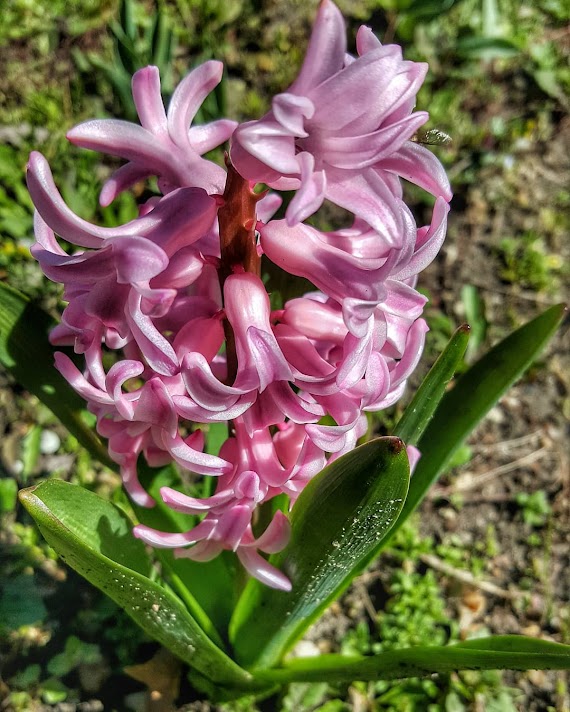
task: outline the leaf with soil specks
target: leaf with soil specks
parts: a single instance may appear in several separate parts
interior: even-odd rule
[[[187,611],[181,601],[169,590],[150,580],[151,563],[143,543],[132,536],[130,523],[126,515],[118,508],[95,494],[75,485],[54,479],[20,492],[20,499],[35,520],[47,541],[69,565],[118,604],[151,636],[167,647],[176,655],[212,681],[247,690],[252,680],[248,673],[240,668],[214,644]]]
[[[291,516],[292,538],[284,551],[272,556],[270,561],[291,579],[292,591],[286,592],[268,588],[255,579],[249,581],[237,605],[230,627],[230,636],[238,660],[247,666],[273,666],[330,603],[342,593],[353,579],[376,555],[384,538],[399,515],[408,489],[409,467],[404,444],[398,437],[373,439],[330,464],[308,483],[293,508]]]

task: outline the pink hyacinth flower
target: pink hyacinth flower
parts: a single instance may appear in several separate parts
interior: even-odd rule
[[[397,45],[382,46],[367,27],[361,27],[357,36],[358,58],[347,57],[344,21],[337,7],[329,0],[322,0],[305,59],[298,77],[288,90],[273,99],[271,110],[261,119],[240,125],[232,137],[231,158],[240,173],[251,180],[263,182],[277,189],[293,189],[297,191],[287,210],[286,218],[289,225],[301,222],[315,212],[326,198],[363,219],[394,246],[400,246],[402,229],[401,214],[394,193],[394,175],[401,176],[449,202],[451,195],[448,180],[440,163],[430,152],[410,139],[429,116],[424,112],[412,112],[417,92],[425,76],[427,65],[403,60]]]
[[[165,193],[182,186],[201,187],[209,193],[222,193],[225,181],[225,171],[213,162],[203,159],[202,155],[223,144],[230,136],[237,125],[234,121],[223,119],[202,126],[190,127],[191,122],[206,97],[221,80],[223,68],[222,62],[208,61],[193,70],[178,86],[172,97],[166,113],[161,98],[158,67],[149,66],[136,72],[132,80],[133,97],[141,125],[113,119],[98,119],[85,122],[68,132],[67,137],[74,144],[127,159],[128,163],[118,169],[105,184],[100,195],[101,206],[109,205],[118,194],[149,175],[158,176],[161,190]]]

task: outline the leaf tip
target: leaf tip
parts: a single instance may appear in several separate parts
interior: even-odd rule
[[[29,511],[31,506],[32,506],[33,500],[38,499],[34,493],[34,492],[38,485],[34,485],[34,486],[23,489],[18,492],[18,497],[21,504]]]
[[[460,326],[459,325],[458,331],[462,333],[469,334],[472,330],[472,329],[470,325],[471,324],[465,323]]]
[[[406,446],[403,440],[398,437],[394,436],[389,438],[389,449],[393,455],[397,455],[404,450],[405,450]]]

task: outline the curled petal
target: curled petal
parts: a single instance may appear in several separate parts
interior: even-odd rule
[[[184,533],[169,533],[160,531],[141,524],[134,527],[133,534],[135,537],[156,548],[172,548],[188,546],[209,537],[215,529],[216,522],[205,519],[195,527],[189,531]]]
[[[392,171],[413,183],[423,188],[437,197],[442,197],[447,203],[451,200],[452,194],[448,178],[442,165],[435,155],[425,147],[417,143],[409,141],[395,153],[383,160],[381,166],[383,170]]]
[[[177,549],[173,552],[176,559],[185,558],[200,562],[206,562],[211,560],[220,554],[223,549],[223,546],[221,542],[210,540],[203,540],[186,549]]]
[[[314,171],[314,158],[310,153],[302,152],[296,156],[300,166],[301,178],[301,185],[299,189],[295,194],[287,209],[286,216],[288,225],[294,225],[303,221],[317,211],[321,206],[325,197],[327,184],[325,171]]]
[[[334,3],[330,0],[323,0],[320,4],[302,67],[290,91],[297,94],[303,94],[310,88],[320,84],[342,69],[346,50],[346,34],[345,23],[341,13]]]
[[[68,382],[85,400],[108,405],[112,404],[113,400],[110,395],[89,383],[68,356],[60,352],[56,352],[54,356],[56,368]]]
[[[441,196],[436,201],[434,208],[431,225],[423,237],[422,245],[416,251],[406,266],[401,269],[394,275],[394,279],[401,280],[407,279],[412,276],[416,275],[432,262],[442,245],[445,237],[447,225],[447,215],[449,211],[449,206]]]
[[[172,96],[168,109],[168,131],[173,141],[181,147],[189,143],[188,132],[190,124],[204,100],[221,80],[224,65],[218,61],[210,60],[200,65],[188,74],[178,86]]]
[[[220,119],[206,124],[191,127],[189,131],[189,140],[192,147],[195,151],[201,155],[205,154],[224,143],[229,139],[237,127],[238,122],[227,119]]]
[[[256,551],[246,547],[238,547],[236,553],[242,564],[249,574],[263,583],[272,588],[289,592],[292,587],[290,580],[280,571],[273,566]]]
[[[99,196],[99,202],[102,207],[108,207],[118,195],[132,186],[146,178],[148,172],[146,168],[132,163],[127,163],[116,170],[104,183]]]
[[[228,386],[219,381],[213,374],[208,363],[202,354],[197,352],[188,352],[183,360],[182,375],[188,393],[197,404],[206,410],[223,412],[235,404],[242,395],[246,394],[249,389]]]
[[[362,219],[379,233],[389,246],[399,248],[403,243],[404,226],[399,204],[379,174],[372,169],[367,169],[358,174],[337,170],[327,171],[327,184],[326,195],[331,201],[353,213],[358,217]]]
[[[402,358],[395,366],[391,374],[391,387],[394,388],[407,378],[416,367],[422,353],[425,340],[425,335],[429,329],[426,322],[422,319],[418,319],[410,329],[406,343],[406,349]]]
[[[273,113],[277,121],[288,131],[293,135],[300,137],[305,137],[308,135],[303,126],[304,119],[309,119],[314,115],[315,108],[312,102],[309,98],[296,95],[292,93],[283,93],[275,96],[272,101],[272,107]]]
[[[184,514],[195,515],[202,514],[227,503],[234,499],[234,494],[230,491],[221,492],[205,499],[194,498],[172,489],[168,487],[164,487],[159,490],[164,503],[168,505],[170,509]]]
[[[218,457],[204,453],[194,448],[196,432],[186,440],[185,442],[180,435],[176,434],[174,438],[170,438],[165,435],[163,438],[163,445],[177,463],[190,471],[200,474],[215,476],[219,476],[231,470],[232,464]]]
[[[166,116],[160,90],[161,89],[159,71],[157,67],[153,66],[148,66],[137,71],[132,78],[132,90],[133,98],[137,111],[141,125],[147,130],[157,134],[165,134],[167,130],[167,125]]]
[[[93,119],[80,124],[69,131],[66,136],[70,142],[81,147],[120,157],[147,168],[147,175],[152,174],[164,176],[179,186],[181,177],[185,175],[185,169],[180,156],[176,156],[167,145],[159,141],[151,131],[130,122],[116,119]]]
[[[153,507],[155,503],[151,496],[146,492],[138,480],[137,465],[137,461],[136,457],[130,457],[125,460],[121,467],[121,473],[125,489],[132,500],[141,507],[149,508]]]

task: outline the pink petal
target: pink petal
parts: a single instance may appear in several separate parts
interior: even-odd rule
[[[363,170],[360,174],[356,174],[335,169],[327,172],[327,184],[326,195],[328,199],[351,212],[356,216],[362,219],[379,233],[389,246],[398,248],[403,244],[403,221],[399,204],[379,175],[370,169]]]
[[[356,38],[356,44],[358,55],[361,56],[382,46],[380,41],[369,27],[362,25],[358,30]]]
[[[128,298],[127,320],[131,331],[145,358],[153,370],[162,375],[167,376],[175,375],[179,370],[179,364],[175,351],[167,339],[158,332],[151,319],[141,311],[141,295],[132,290]]]
[[[408,457],[410,470],[410,474],[412,475],[421,457],[421,452],[416,447],[412,445],[408,445],[406,448],[406,452]]]
[[[406,266],[393,275],[394,279],[403,280],[408,278],[417,274],[433,261],[440,249],[446,235],[447,221],[447,215],[449,211],[449,206],[441,196],[436,201],[433,212],[431,225],[423,238],[423,244],[415,253]]]
[[[54,353],[55,367],[68,382],[85,400],[103,404],[112,404],[113,400],[107,393],[94,386],[88,382],[68,356],[60,352]]]
[[[121,157],[138,165],[146,166],[148,173],[166,177],[174,183],[178,182],[180,176],[185,174],[182,158],[176,155],[152,133],[143,127],[126,121],[114,119],[93,119],[80,124],[69,131],[66,136],[73,144],[103,153]]]
[[[141,124],[147,130],[155,134],[165,134],[167,130],[167,124],[166,115],[161,95],[161,89],[159,71],[157,67],[153,66],[148,66],[134,73],[132,80],[132,92],[133,98]]]
[[[191,122],[206,97],[216,86],[221,80],[224,65],[220,62],[211,60],[200,65],[188,74],[178,86],[172,96],[168,109],[168,131],[171,138],[178,146],[183,147],[189,144],[188,130]]]
[[[133,534],[135,537],[156,548],[168,548],[183,547],[197,542],[208,537],[213,531],[215,527],[215,521],[204,520],[195,527],[189,531],[184,533],[170,533],[157,530],[141,524],[134,527]]]
[[[113,241],[112,249],[114,254],[118,282],[128,284],[149,280],[160,273],[168,266],[169,260],[164,250],[147,239],[136,236],[122,236]]]
[[[220,554],[223,549],[223,545],[216,541],[203,540],[187,549],[178,549],[174,551],[175,558],[186,558],[200,562],[206,562],[211,560]]]
[[[403,357],[396,365],[391,374],[391,388],[394,388],[411,374],[417,365],[422,353],[425,340],[425,335],[429,329],[426,323],[423,319],[418,319],[410,329],[406,343],[406,349]]]
[[[409,116],[407,116],[398,122],[387,125],[372,133],[355,136],[331,136],[323,139],[323,154],[328,164],[339,168],[359,170],[371,166],[397,151],[429,118],[428,112],[417,112]]]
[[[286,591],[290,591],[292,587],[291,583],[287,577],[263,558],[260,554],[251,549],[243,547],[239,547],[236,551],[238,557],[242,564],[249,574],[271,588]]]
[[[153,507],[155,503],[151,496],[146,492],[139,482],[136,466],[136,457],[128,458],[121,467],[121,473],[123,481],[123,485],[129,496],[135,503],[142,507],[149,508]]]
[[[218,457],[201,452],[186,442],[178,434],[173,438],[164,438],[163,445],[173,457],[175,461],[183,467],[193,472],[211,476],[219,476],[231,470],[232,464]],[[196,433],[186,439],[191,442]]]
[[[325,171],[314,171],[314,158],[310,153],[302,152],[297,155],[301,173],[301,186],[296,192],[289,205],[286,212],[287,223],[291,226],[303,221],[317,211],[321,206],[325,198],[327,185],[326,176]]]
[[[214,495],[205,499],[193,498],[168,487],[161,487],[160,492],[163,501],[170,509],[185,514],[194,515],[198,515],[225,504],[231,501],[234,497],[233,492],[227,490]]]
[[[304,119],[309,119],[313,116],[315,109],[314,105],[308,97],[300,96],[290,93],[283,93],[275,96],[272,101],[272,111],[275,118],[290,134],[300,137],[305,137],[308,135],[304,128]]]
[[[313,87],[317,86],[342,69],[346,50],[346,32],[344,20],[339,10],[331,0],[323,0],[320,4],[301,70],[289,91],[298,94],[304,94]]]
[[[424,146],[410,141],[393,154],[382,161],[382,169],[396,173],[407,180],[419,186],[437,197],[441,197],[448,202],[452,199],[452,194],[448,178],[442,165],[435,155]]]
[[[129,162],[118,168],[104,184],[99,195],[99,202],[102,207],[108,207],[118,195],[129,188],[133,185],[145,179],[148,174],[148,170],[146,166]]]
[[[317,110],[310,124],[330,133],[347,129],[347,135],[355,135],[359,133],[368,133],[378,128],[380,116],[387,105],[391,105],[394,100],[389,88],[402,63],[401,57],[391,44],[369,52],[309,92],[310,96]],[[374,94],[369,93],[372,86]]]
[[[210,366],[202,354],[197,352],[188,352],[183,359],[182,368],[182,376],[188,393],[197,404],[208,411],[217,412],[223,412],[235,404],[242,395],[246,394],[248,389],[229,386],[219,381],[213,374]]]
[[[291,526],[288,518],[282,511],[278,510],[264,532],[255,540],[254,544],[255,548],[269,554],[277,553],[283,550],[287,545],[289,541],[291,533]]]
[[[239,123],[228,119],[220,119],[206,124],[191,127],[189,131],[189,142],[194,151],[201,155],[205,154],[229,140]]]

